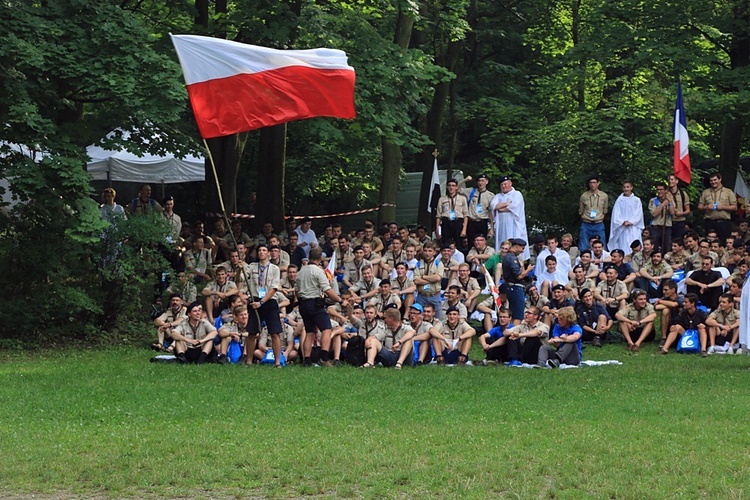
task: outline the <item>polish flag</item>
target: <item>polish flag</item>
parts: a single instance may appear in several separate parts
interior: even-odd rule
[[[337,269],[336,268],[337,265],[336,260],[336,252],[333,248],[331,257],[328,265],[324,271],[329,282],[332,282],[336,274]]]
[[[170,35],[182,67],[190,99],[199,130],[203,138],[219,137],[307,118],[322,116],[350,119],[355,117],[354,97],[355,71],[348,65],[346,54],[340,50],[325,48],[302,50],[281,50],[245,44],[222,39],[193,35]]]
[[[678,82],[677,95],[674,117],[674,176],[688,184],[691,182],[691,168],[689,156],[689,142],[681,88],[681,84]]]

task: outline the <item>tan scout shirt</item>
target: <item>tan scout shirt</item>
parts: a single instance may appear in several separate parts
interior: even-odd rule
[[[640,310],[636,309],[635,304],[630,304],[624,308],[619,310],[618,313],[626,317],[626,319],[633,321],[640,321],[656,311],[651,303],[647,303],[645,307]]]
[[[444,277],[444,268],[441,262],[437,259],[436,259],[429,263],[423,260],[418,261],[418,267],[414,269],[414,279],[436,274]],[[441,285],[439,281],[438,282],[421,285],[417,285],[417,290],[420,295],[427,296],[433,296],[439,294],[441,289]]]
[[[257,262],[250,264],[249,290],[251,295],[262,299],[265,295],[273,290],[277,292],[280,288],[280,270],[277,266],[269,262],[264,266]]]
[[[455,220],[462,220],[468,216],[468,203],[466,197],[457,194],[452,198],[446,195],[441,196],[438,202],[438,217],[442,219]],[[453,217],[451,216],[451,212],[453,212]]]
[[[709,188],[704,190],[699,201],[700,204],[707,205],[713,205],[717,203],[720,205],[729,205],[736,206],[737,202],[735,194],[729,189],[722,186],[720,189],[716,190]],[[712,220],[731,220],[731,212],[724,210],[710,210],[705,212],[705,218]]]
[[[188,339],[201,340],[209,334],[216,330],[214,326],[207,320],[203,319],[199,321],[197,326],[195,327],[190,323],[189,319],[186,319],[173,330]]]
[[[608,210],[608,195],[600,190],[598,190],[594,193],[587,191],[582,194],[579,199],[579,214],[583,222],[592,223],[597,223],[602,222]],[[592,218],[592,210],[596,210],[596,214]]]
[[[731,325],[738,321],[739,317],[739,311],[732,309],[726,314],[719,309],[717,309],[708,316],[713,319],[718,323],[722,325]]]
[[[471,220],[476,221],[487,221],[490,219],[491,209],[490,204],[495,195],[491,192],[489,190],[479,191],[479,189],[469,188],[464,188],[459,192],[466,197],[468,206],[468,215]],[[469,198],[473,191],[473,197]]]
[[[352,325],[358,329],[358,335],[366,339],[372,336],[378,339],[382,343],[386,337],[386,327],[383,321],[379,319],[372,323],[368,323],[364,320],[360,320],[355,318],[356,319],[352,319]]]
[[[460,336],[467,331],[472,329],[465,321],[459,320],[458,324],[453,327],[449,326],[447,322],[442,325],[440,329],[440,333],[448,340],[454,340],[459,339]]]
[[[331,288],[330,284],[324,270],[315,264],[309,264],[302,267],[298,273],[295,285],[297,296],[300,300],[309,299],[321,298],[325,292]]]

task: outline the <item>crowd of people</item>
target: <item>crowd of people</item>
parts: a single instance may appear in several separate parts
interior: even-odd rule
[[[592,176],[579,200],[580,230],[578,247],[572,235],[527,235],[524,200],[508,177],[500,178],[498,194],[488,191],[489,177],[480,174],[474,188],[450,178],[435,211],[435,234],[422,225],[411,229],[393,222],[379,226],[368,220],[361,229],[345,232],[340,224],[327,224],[318,238],[309,219],[288,216],[283,231],[268,223],[252,238],[237,218],[228,229],[222,219],[216,220],[209,236],[202,221],[184,225],[174,211],[174,199],[168,198],[161,204],[151,199],[148,185],[126,208],[116,204],[114,189],[103,192],[102,217],[153,214],[167,219],[173,230],[169,238],[175,279],[169,284],[167,309],[154,321],[158,333],[153,349],[172,352],[180,363],[229,362],[334,366],[346,361],[361,367],[419,365],[527,364],[550,368],[581,363],[584,341],[596,348],[620,335],[630,353],[638,353],[644,343],[660,338],[659,351],[666,355],[686,333],[698,335],[700,355],[739,352],[739,303],[747,271],[748,221],[738,215],[735,194],[721,185],[721,177],[715,174],[695,206],[694,220],[704,219],[702,237],[687,223],[692,204],[674,176],[656,186],[655,196],[644,207],[629,181],[622,182],[622,193],[610,208],[609,195],[599,190],[600,178]],[[468,359],[473,342],[481,344],[484,360]],[[606,239],[604,221],[610,210],[611,229]]]

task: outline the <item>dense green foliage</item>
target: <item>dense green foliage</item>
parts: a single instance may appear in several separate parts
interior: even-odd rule
[[[750,406],[746,385],[748,358],[743,356],[656,355],[655,345],[644,348],[638,356],[627,356],[620,343],[584,355],[601,359],[621,359],[624,365],[551,371],[497,367],[373,369],[321,369],[220,366],[149,365],[150,351],[128,348],[3,356],[0,368],[0,493],[4,496],[148,498],[302,497],[307,495],[355,498],[449,497],[594,498],[746,498],[749,463],[745,459],[750,440],[741,427]]]
[[[727,185],[731,185],[739,157],[748,151],[746,125],[750,111],[750,12],[745,1],[628,2],[577,0],[504,3],[475,0],[373,1],[364,2],[153,0],[51,0],[0,3],[0,81],[0,140],[4,141],[0,175],[7,177],[24,205],[0,223],[3,279],[23,289],[9,311],[28,311],[42,289],[53,299],[54,320],[40,318],[28,329],[35,332],[98,316],[92,324],[112,330],[101,300],[74,283],[99,273],[94,257],[101,229],[83,165],[85,147],[115,129],[136,127],[129,148],[182,151],[194,148],[196,134],[168,32],[200,33],[281,48],[327,46],[345,49],[357,74],[357,120],[314,119],[289,125],[286,152],[286,209],[329,212],[376,205],[381,181],[387,151],[400,150],[405,170],[423,170],[433,148],[441,151],[441,163],[467,173],[514,174],[517,187],[526,194],[530,226],[574,230],[576,199],[587,175],[594,171],[604,176],[602,188],[616,198],[620,181],[629,176],[642,200],[648,199],[654,181],[670,171],[673,105],[678,78],[683,82],[693,163],[718,158]],[[261,165],[259,132],[250,133],[237,180],[237,209],[248,212]],[[22,144],[38,152],[31,156],[9,153],[8,143]],[[133,265],[122,279],[151,275],[152,270]]]
[[[167,234],[162,226],[134,221],[122,225],[111,241],[124,242],[117,253],[117,268],[105,266],[101,259],[113,253],[102,246],[109,240],[100,238],[107,225],[102,220],[85,171],[85,147],[117,128],[135,126],[134,139],[152,138],[157,124],[166,127],[180,118],[185,95],[179,84],[179,66],[151,46],[151,34],[137,17],[111,3],[69,0],[39,3],[3,2],[0,7],[4,36],[0,42],[0,70],[3,92],[0,96],[0,134],[3,141],[0,168],[0,177],[8,178],[19,203],[0,220],[0,285],[7,291],[0,317],[0,336],[7,338],[52,339],[62,336],[99,336],[102,330],[126,329],[133,318],[142,315],[141,305],[151,297],[140,289],[164,266],[152,249]],[[155,151],[172,145],[151,141],[150,148]],[[187,140],[171,140],[185,150]],[[145,145],[136,143],[135,148],[145,149]]]

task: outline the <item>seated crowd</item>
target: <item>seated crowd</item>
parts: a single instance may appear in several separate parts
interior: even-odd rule
[[[654,227],[645,227],[628,248],[608,248],[600,235],[593,236],[581,251],[570,234],[531,237],[528,260],[521,259],[528,242],[519,237],[498,243],[498,251],[487,244],[494,227],[473,225],[471,248],[466,240],[466,227],[456,229],[458,239],[433,240],[425,226],[410,229],[393,222],[378,227],[368,220],[362,228],[346,234],[340,224],[327,224],[321,237],[317,237],[307,217],[298,222],[290,215],[282,232],[267,222],[254,238],[247,233],[240,218],[232,221],[229,230],[221,219],[214,222],[212,235],[206,234],[204,223],[180,224],[173,237],[179,258],[174,260],[175,277],[167,288],[168,309],[155,320],[157,339],[153,349],[173,351],[179,362],[236,361],[247,363],[338,365],[344,361],[367,368],[379,365],[398,368],[429,363],[471,366],[470,350],[474,341],[482,346],[483,364],[534,365],[556,368],[562,364],[578,365],[583,357],[583,341],[600,348],[610,337],[622,337],[629,352],[638,353],[644,343],[660,339],[659,350],[665,355],[687,331],[697,330],[701,355],[738,352],[740,295],[748,267],[747,243],[750,237],[746,220],[731,226],[725,239],[712,229],[703,238],[685,224],[683,237],[672,238],[666,250],[655,243]],[[331,332],[307,331],[299,309],[299,271],[309,264],[329,268],[330,290],[320,293],[332,325]],[[133,203],[143,211],[150,203]]]

